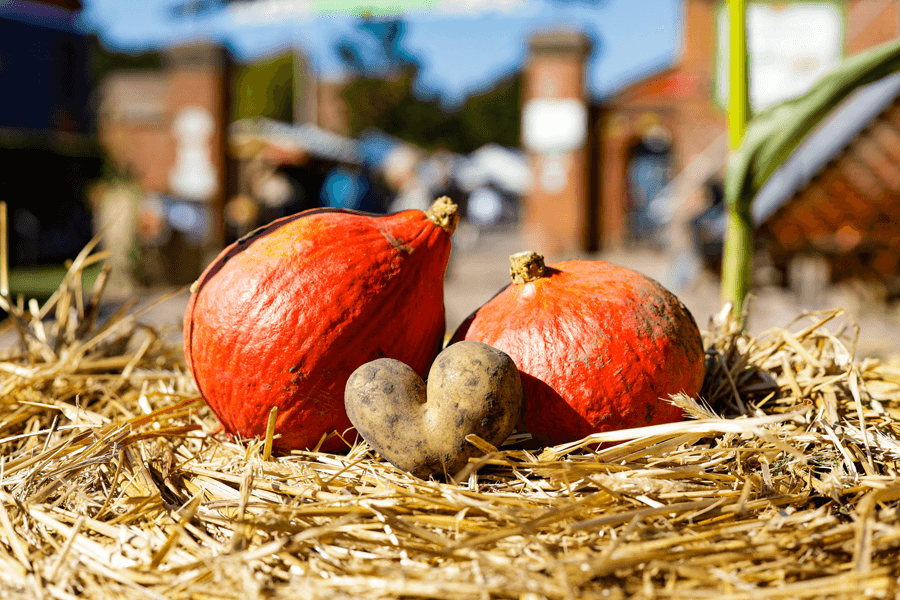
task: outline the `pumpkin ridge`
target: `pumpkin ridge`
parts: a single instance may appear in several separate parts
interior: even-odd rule
[[[388,242],[397,252],[410,254],[415,250],[412,246],[405,244],[403,240],[393,236],[387,227],[379,227],[378,229]]]
[[[377,336],[381,333],[382,326],[376,317],[378,313],[385,311],[392,311],[412,302],[411,295],[420,301],[427,295],[428,287],[423,284],[429,277],[422,276],[406,281],[395,283],[394,272],[389,270],[381,280],[381,287],[378,293],[389,299],[388,303],[380,307],[369,307],[375,314],[367,315],[359,314],[367,318],[355,319],[353,323],[359,327],[355,328],[352,335],[365,338]],[[441,229],[436,226],[429,227],[430,222],[425,220],[426,225],[410,243],[414,250],[418,247],[419,241],[434,234],[439,238]],[[397,250],[402,265],[408,261],[419,263],[425,259],[416,258]],[[431,264],[437,265],[443,263],[443,257],[438,258],[431,256],[419,269],[426,268]],[[426,339],[433,335],[433,331],[421,331],[416,334],[413,339]],[[443,287],[439,287],[437,291],[441,305],[443,306]],[[443,313],[441,329],[446,325],[445,316]],[[419,375],[425,377],[420,368],[415,368]],[[373,360],[382,356],[372,356]],[[442,277],[443,273],[434,275]],[[428,364],[422,367],[427,370]],[[389,358],[395,357],[384,355]]]

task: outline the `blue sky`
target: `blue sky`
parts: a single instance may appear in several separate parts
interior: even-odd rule
[[[423,68],[418,88],[425,93],[439,93],[450,106],[522,65],[526,55],[526,37],[537,29],[565,26],[579,27],[601,42],[590,58],[587,75],[589,91],[597,98],[614,92],[623,85],[674,63],[681,44],[680,20],[681,0],[606,0],[598,4],[574,0],[552,2],[548,0],[496,0],[501,10],[481,10],[470,15],[429,12],[408,13],[404,46],[422,62]],[[249,19],[234,10],[223,9],[188,18],[173,19],[170,8],[177,0],[143,0],[137,3],[120,0],[84,0],[83,26],[98,33],[109,48],[136,53],[191,39],[213,39],[227,42],[240,60],[247,61],[277,54],[295,45],[310,54],[318,71],[325,77],[340,77],[340,62],[333,49],[337,40],[352,33],[355,19],[338,15],[326,16],[287,14],[287,18]],[[264,0],[272,5],[280,0]]]

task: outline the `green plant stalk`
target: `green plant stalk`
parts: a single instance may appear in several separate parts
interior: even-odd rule
[[[743,309],[743,302],[750,288],[751,282],[754,241],[754,229],[749,207],[751,199],[728,203],[727,223],[723,253],[722,276],[722,289],[723,301],[730,301],[735,314],[740,315]],[[729,0],[729,102],[728,119],[730,148],[735,152],[740,146],[749,120],[750,110],[748,79],[746,33],[746,9],[745,0]]]
[[[750,114],[750,108],[748,78],[748,63],[746,37],[746,9],[745,0],[729,0],[729,96],[728,117],[730,149],[735,150],[739,147],[745,131]]]
[[[741,314],[744,300],[750,288],[754,235],[754,225],[751,210],[752,201],[768,180],[807,136],[825,117],[858,88],[875,82],[900,70],[900,38],[844,60],[836,69],[823,77],[804,95],[769,108],[755,115],[747,125],[738,147],[733,149],[728,161],[725,180],[725,197],[729,212],[723,258],[722,288],[724,300],[732,302],[736,314]],[[737,97],[734,89],[730,88],[732,102]],[[737,83],[733,71],[731,84]]]
[[[723,300],[732,303],[732,313],[738,316],[742,315],[744,307],[744,302],[751,287],[752,279],[753,253],[755,238],[755,230],[748,204],[735,203],[729,207],[723,251],[722,278],[722,294]]]

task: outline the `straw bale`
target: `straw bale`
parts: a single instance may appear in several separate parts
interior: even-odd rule
[[[472,438],[486,453],[446,480],[419,480],[385,462],[363,442],[335,455],[311,450],[270,456],[264,440],[233,439],[223,434],[185,370],[182,350],[164,342],[165,336],[140,322],[142,307],[129,305],[105,320],[98,317],[104,278],[91,293],[81,290],[81,269],[104,258],[90,246],[75,260],[59,291],[42,306],[10,299],[0,267],[0,301],[20,339],[0,356],[0,597],[67,598],[513,598],[521,600],[595,598],[900,598],[900,477],[900,360],[856,359],[854,321],[840,309],[806,314],[784,327],[750,337],[726,308],[711,321],[705,340],[708,373],[700,396],[669,399],[685,411],[685,422],[596,435],[568,444],[533,451],[523,446],[528,434],[516,434],[498,449]]]

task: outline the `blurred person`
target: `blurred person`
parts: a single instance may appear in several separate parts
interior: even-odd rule
[[[250,174],[250,189],[252,198],[258,203],[258,212],[254,217],[258,224],[265,224],[282,217],[298,212],[306,207],[306,193],[302,186],[293,178],[287,175],[282,169],[263,163],[260,168]]]
[[[320,191],[320,206],[362,211],[371,213],[378,212],[378,208],[369,179],[364,171],[359,169],[345,166],[338,166],[329,171],[322,184]]]
[[[418,174],[418,168],[422,159],[420,151],[408,145],[395,147],[385,158],[383,169],[385,181],[395,195],[388,207],[389,212],[393,213],[411,209],[426,210],[434,200],[431,196],[431,190]]]

